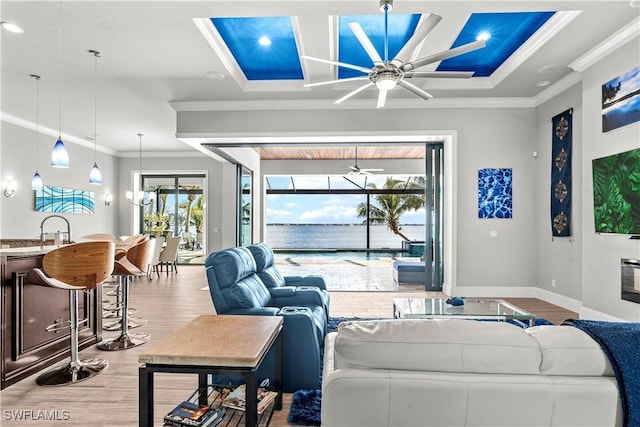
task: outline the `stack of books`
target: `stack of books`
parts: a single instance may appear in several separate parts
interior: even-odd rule
[[[225,417],[226,410],[218,404],[206,405],[201,405],[197,403],[198,392],[197,392],[188,399],[179,404],[164,417],[164,426],[183,427],[216,427]]]

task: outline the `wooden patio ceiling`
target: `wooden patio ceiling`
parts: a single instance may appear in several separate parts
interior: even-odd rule
[[[261,160],[332,160],[355,159],[355,146],[349,146],[260,146],[253,148],[259,153]],[[358,160],[363,159],[420,159],[425,157],[425,149],[424,145],[400,145],[390,144],[388,145],[364,146],[358,146],[357,154]]]

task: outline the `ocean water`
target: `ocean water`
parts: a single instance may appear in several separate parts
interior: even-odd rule
[[[274,249],[366,249],[366,226],[355,224],[342,225],[328,224],[291,224],[281,225],[267,224],[265,241]],[[401,249],[403,239],[392,232],[384,225],[371,226],[370,249]],[[402,232],[413,241],[424,241],[424,225],[407,225],[402,227]]]

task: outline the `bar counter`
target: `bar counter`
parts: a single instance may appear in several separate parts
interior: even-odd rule
[[[58,332],[48,332],[45,328],[53,324],[68,325],[70,315],[69,308],[70,304],[68,291],[38,285],[28,282],[26,275],[31,268],[41,268],[44,254],[59,247],[47,243],[45,246],[25,246],[0,249],[0,319],[1,323],[0,340],[2,347],[2,356],[0,360],[0,388],[3,389],[70,356],[70,337],[68,328]],[[102,317],[101,286],[96,289],[83,293],[79,301],[79,320],[88,320],[79,328],[79,349],[81,350],[99,342],[102,337]]]

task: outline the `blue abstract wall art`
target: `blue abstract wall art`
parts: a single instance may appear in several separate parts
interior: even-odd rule
[[[478,170],[478,218],[512,218],[512,182],[513,174],[511,168],[487,168]]]
[[[35,209],[37,212],[58,213],[80,213],[93,214],[95,210],[95,205],[94,192],[83,190],[79,190],[50,186],[45,186],[42,190],[35,190]]]

